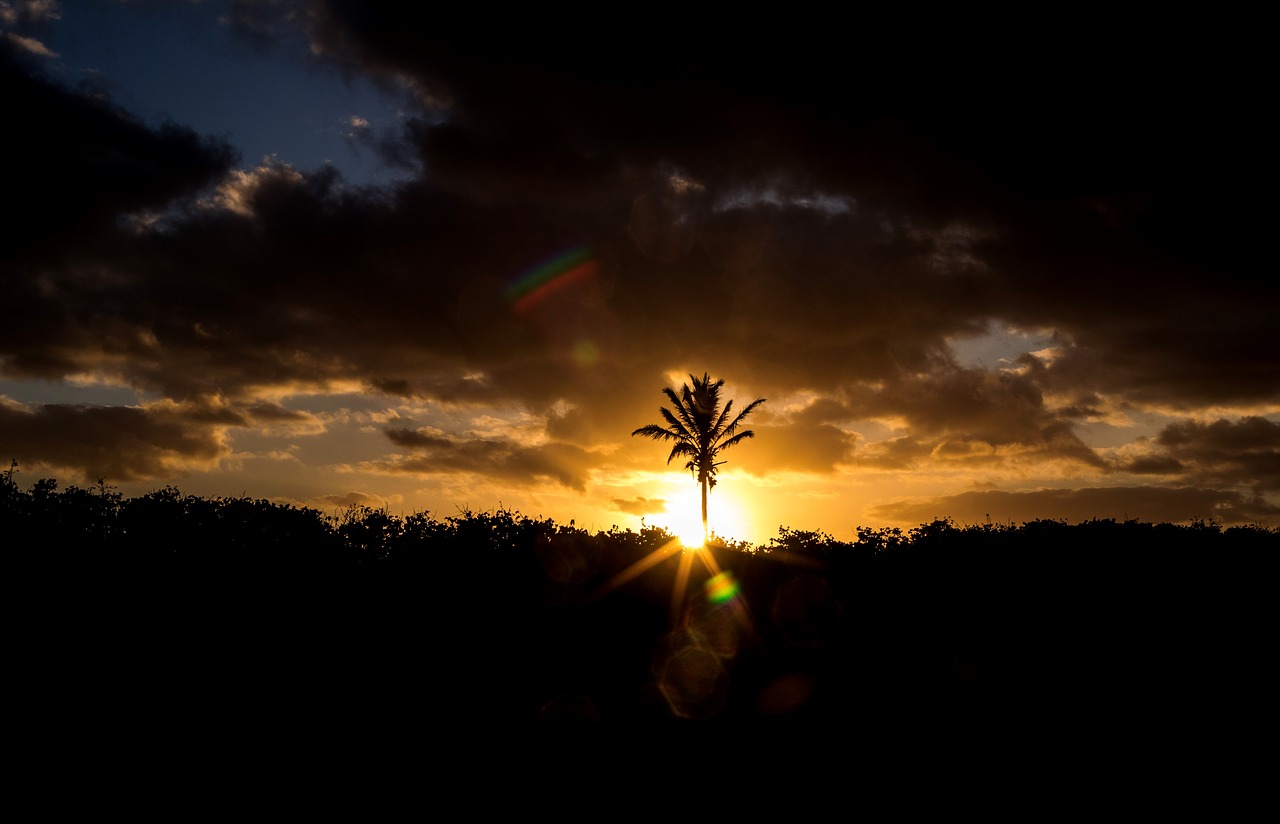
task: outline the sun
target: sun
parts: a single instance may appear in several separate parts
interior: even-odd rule
[[[659,524],[679,540],[685,548],[696,549],[704,546],[704,539],[699,489],[695,488],[674,490],[667,496],[666,508],[659,518]],[[738,535],[742,523],[739,517],[739,508],[731,496],[714,492],[708,495],[708,512],[709,530],[713,535],[731,539]]]
[[[690,549],[701,548],[704,544],[704,538],[700,504],[696,491],[692,492],[682,487],[668,494],[665,510],[660,517],[660,525],[679,540],[683,547]]]
[[[668,531],[674,534],[685,548],[694,549],[701,548],[704,544],[704,536],[700,513],[695,506],[695,511],[691,514],[686,511],[669,512],[669,518]]]

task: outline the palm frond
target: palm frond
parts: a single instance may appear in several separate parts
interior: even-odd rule
[[[691,445],[682,441],[674,445],[668,458],[666,463],[670,464],[672,460],[679,456],[689,456],[695,461],[697,457],[697,450]]]
[[[671,435],[675,437],[694,439],[691,429],[685,422],[679,419],[666,408],[662,407],[660,412],[669,425],[668,430]]]
[[[726,434],[730,434],[726,429],[725,423],[732,408],[732,401],[729,401],[717,419],[712,430],[713,436],[713,440],[717,441]]]
[[[744,430],[718,445],[719,449],[724,450],[737,444],[746,439],[754,438],[755,434],[752,430]]]
[[[754,436],[751,430],[737,432],[738,426],[766,399],[756,399],[735,416],[733,399],[726,400],[722,410],[720,393],[725,384],[725,379],[712,380],[707,372],[700,378],[690,373],[690,383],[683,384],[679,392],[670,387],[663,387],[663,393],[671,402],[671,408],[662,405],[659,411],[667,427],[652,423],[634,430],[631,434],[662,441],[674,441],[667,460],[668,466],[678,457],[688,458],[684,466],[703,487],[703,521],[706,528],[706,490],[716,485],[716,475],[725,461],[715,460],[722,451]]]
[[[689,434],[697,431],[697,422],[693,412],[693,405],[688,396],[688,388],[686,385],[684,397],[678,396],[670,387],[663,390],[671,400],[676,410],[676,415],[679,419],[685,432]],[[661,411],[666,415],[670,412],[663,407]]]
[[[738,414],[731,424],[725,429],[725,434],[732,435],[738,427],[753,410],[767,400],[762,398],[756,400],[751,403]]]
[[[676,436],[667,430],[660,427],[655,424],[650,424],[632,431],[632,436],[641,435],[639,436],[650,438],[657,440],[665,440]]]

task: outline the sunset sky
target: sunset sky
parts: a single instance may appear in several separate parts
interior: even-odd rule
[[[6,215],[0,237],[0,457],[24,489],[41,477],[86,487],[101,479],[129,497],[172,486],[189,495],[263,498],[337,513],[354,504],[441,517],[504,508],[596,531],[697,519],[698,486],[665,446],[629,433],[660,418],[664,389],[710,372],[738,407],[767,398],[747,421],[756,436],[728,451],[710,502],[711,527],[722,536],[764,544],[783,526],[853,539],[856,526],[909,528],[946,516],[961,524],[1104,518],[1280,526],[1280,302],[1267,201],[1274,164],[1269,45],[1248,21],[1098,18],[932,19],[916,14],[699,13],[653,6],[547,19],[545,10],[323,0],[158,3],[0,0],[0,96],[4,109]]]

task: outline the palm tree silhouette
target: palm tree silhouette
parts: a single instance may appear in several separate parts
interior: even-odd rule
[[[684,384],[680,393],[667,386],[663,390],[674,406],[675,412],[660,406],[660,413],[667,423],[666,427],[652,424],[633,430],[632,436],[638,435],[660,441],[676,441],[666,463],[681,455],[688,458],[685,468],[691,471],[701,486],[701,509],[704,541],[708,539],[707,490],[716,484],[715,474],[724,462],[716,460],[723,451],[755,435],[752,430],[737,431],[739,426],[752,411],[767,399],[760,398],[752,402],[730,421],[733,400],[726,401],[722,411],[720,393],[725,382],[722,378],[713,382],[706,372],[701,380],[690,374],[693,385]]]

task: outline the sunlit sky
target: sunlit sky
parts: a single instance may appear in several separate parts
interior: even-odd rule
[[[946,516],[961,524],[1104,518],[1280,526],[1280,299],[1259,195],[1272,165],[1263,36],[1232,21],[1073,20],[1011,21],[864,14],[841,22],[777,11],[757,19],[636,8],[627,23],[413,4],[312,0],[158,3],[0,0],[0,89],[5,110],[6,210],[0,256],[0,457],[25,489],[41,477],[86,487],[101,479],[130,497],[170,486],[193,495],[263,498],[337,513],[354,504],[444,517],[503,508],[595,531],[697,523],[698,485],[665,446],[629,433],[660,418],[664,389],[710,372],[738,408],[765,397],[747,423],[756,436],[728,451],[708,504],[713,532],[762,545],[786,526],[852,540],[857,526],[910,528]]]

